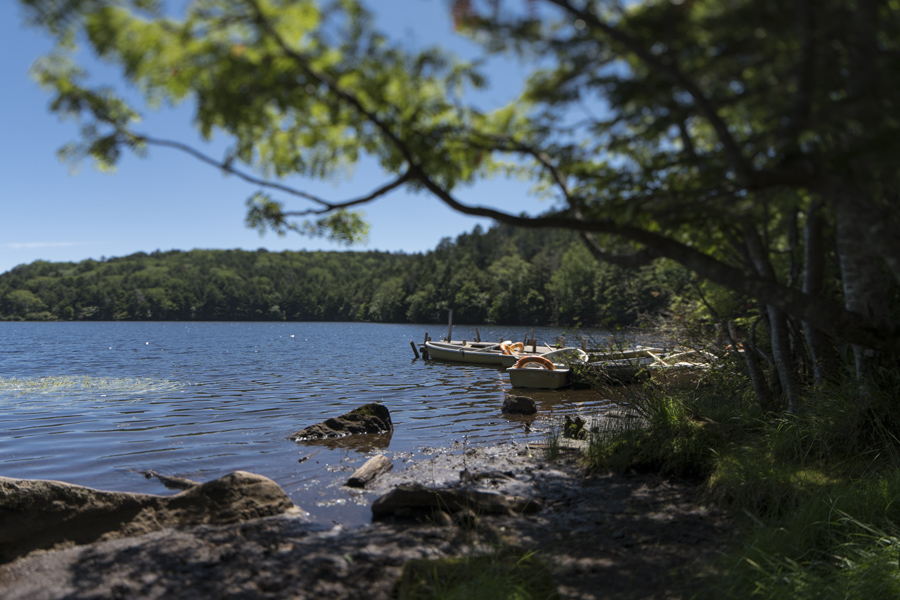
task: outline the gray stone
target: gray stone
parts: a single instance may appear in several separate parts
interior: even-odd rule
[[[0,477],[0,563],[8,562],[35,550],[69,546],[144,534],[155,530],[203,524],[227,524],[284,513],[296,509],[287,495],[274,481],[259,475],[239,471],[194,487],[172,496],[102,491],[57,481],[15,479]]]
[[[535,414],[537,411],[536,403],[532,398],[523,396],[508,396],[504,401],[501,409],[503,413],[520,414],[530,415],[531,414]]]
[[[355,434],[379,434],[393,431],[389,410],[381,403],[369,403],[339,417],[330,418],[320,423],[304,428],[288,437],[294,441],[307,441],[320,439],[337,438]]]
[[[540,505],[533,500],[477,490],[460,488],[429,488],[417,483],[407,483],[399,486],[374,501],[372,508],[373,518],[378,519],[396,515],[403,516],[406,511],[417,511],[429,509],[437,509],[453,514],[463,510],[471,510],[478,514],[498,514],[511,515],[517,513],[533,513],[540,510]]]

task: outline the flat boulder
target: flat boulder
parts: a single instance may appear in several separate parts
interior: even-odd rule
[[[417,483],[407,483],[398,486],[386,494],[375,500],[372,506],[373,518],[377,520],[393,516],[401,516],[426,511],[442,511],[452,515],[461,511],[472,511],[476,514],[512,515],[518,513],[528,514],[538,512],[541,508],[537,502],[527,498],[465,488],[430,488]]]
[[[285,492],[272,480],[256,474],[238,471],[221,478],[197,485],[173,496],[103,491],[57,481],[16,479],[0,477],[0,563],[8,562],[36,550],[64,547],[138,535],[165,528],[174,528],[205,524],[226,524],[275,515],[297,510]]]
[[[388,408],[381,403],[369,403],[338,417],[332,417],[322,422],[305,428],[288,437],[294,441],[307,441],[342,437],[358,434],[380,434],[394,431]]]

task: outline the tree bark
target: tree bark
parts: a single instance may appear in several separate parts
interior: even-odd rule
[[[803,292],[815,296],[821,295],[824,289],[825,259],[823,237],[822,201],[816,201],[809,208],[804,226]],[[826,336],[821,330],[804,320],[802,325],[807,345],[809,349],[812,361],[814,386],[820,387],[830,378],[834,378],[837,368],[836,355]]]
[[[850,193],[846,190],[840,190],[835,204],[836,212],[836,236],[838,259],[841,271],[845,306],[848,310],[866,317],[874,327],[887,326],[890,322],[887,295],[886,277],[879,258],[861,229],[856,219],[855,204]],[[867,394],[875,368],[875,352],[861,345],[853,344],[857,382],[863,395]]]

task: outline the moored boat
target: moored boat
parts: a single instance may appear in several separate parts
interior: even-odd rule
[[[513,366],[507,369],[512,387],[542,389],[557,389],[567,386],[569,382],[570,369],[566,367],[558,367],[549,360],[542,357],[536,356],[532,357],[523,357]]]
[[[586,364],[585,374],[587,378],[598,377],[609,383],[618,384],[625,384],[643,380],[649,376],[649,367],[655,363],[654,357],[646,355],[642,357],[624,358],[602,361],[593,361]]]
[[[554,349],[546,346],[526,346],[508,341],[494,344],[486,343],[441,342],[427,341],[422,347],[430,359],[471,364],[491,365],[499,367],[511,367],[520,357],[530,355],[537,355],[552,351]]]
[[[558,389],[571,384],[571,366],[577,364],[583,364],[589,356],[580,348],[568,347],[550,351],[539,356],[527,356],[520,359],[511,367],[506,369],[510,378],[510,382],[513,387],[544,389]]]

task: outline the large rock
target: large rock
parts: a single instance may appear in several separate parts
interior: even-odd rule
[[[339,417],[330,418],[323,422],[305,428],[289,436],[292,441],[304,441],[342,437],[354,434],[374,434],[392,432],[393,428],[389,411],[382,403],[369,403]]]
[[[531,397],[511,395],[506,397],[501,408],[502,413],[531,415],[536,413],[537,409],[535,401]]]
[[[288,496],[274,481],[259,475],[238,471],[215,480],[195,486],[174,496],[102,491],[56,481],[15,479],[0,477],[0,563],[11,561],[34,550],[68,546],[141,534],[160,529],[205,524],[226,524],[279,514],[296,509]]]
[[[472,511],[477,514],[498,514],[509,515],[517,513],[537,513],[541,508],[537,502],[530,499],[465,488],[429,488],[417,483],[409,483],[398,486],[383,496],[375,500],[372,506],[373,519],[382,519],[389,516],[406,514],[410,512],[438,510],[452,514],[462,511]]]

